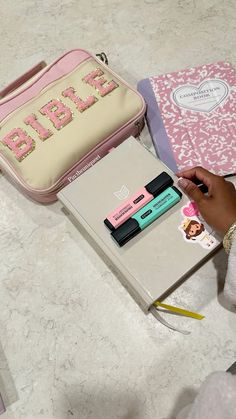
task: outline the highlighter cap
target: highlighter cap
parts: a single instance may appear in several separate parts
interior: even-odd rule
[[[104,224],[108,227],[108,229],[111,231],[115,230],[115,228],[107,218],[104,220]]]
[[[131,218],[124,223],[119,227],[111,233],[111,235],[115,240],[121,248],[124,244],[125,244],[132,238],[136,236],[141,230],[139,224],[135,219]]]
[[[151,194],[155,197],[169,187],[173,185],[173,179],[165,172],[163,172],[155,178],[145,186],[145,189]]]

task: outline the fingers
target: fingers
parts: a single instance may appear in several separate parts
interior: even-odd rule
[[[217,176],[211,173],[205,169],[201,167],[195,167],[193,168],[188,170],[182,171],[178,173],[177,174],[178,177],[182,177],[186,179],[190,179],[191,180],[196,179],[200,181],[205,184],[208,188],[212,185],[212,183]]]
[[[187,195],[197,202],[203,198],[203,195],[196,185],[203,183],[207,188],[208,193],[208,197],[216,196],[222,193],[226,189],[224,188],[230,189],[235,191],[234,185],[230,182],[225,180],[222,176],[218,176],[209,172],[209,171],[201,167],[194,167],[194,168],[177,173],[178,177],[182,178],[179,184],[180,186]],[[194,199],[193,194],[195,197]]]
[[[189,196],[189,198],[196,202],[198,204],[202,202],[202,201],[206,199],[204,195],[196,185],[190,180],[185,178],[181,178],[180,180],[179,178],[178,184],[183,191]]]
[[[236,192],[236,190],[235,186],[232,182],[228,181],[225,181],[226,184],[229,190],[233,191],[231,192]]]

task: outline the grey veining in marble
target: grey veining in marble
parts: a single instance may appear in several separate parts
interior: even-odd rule
[[[219,253],[199,270],[168,299],[171,303],[204,313],[207,317],[202,322],[166,315],[167,319],[179,327],[192,331],[188,337],[171,331],[157,323],[151,316],[145,316],[112,273],[61,211],[60,203],[45,207],[33,203],[18,193],[1,174],[0,179],[0,316],[0,389],[8,408],[3,419],[173,419],[180,408],[192,401],[205,376],[215,370],[226,369],[236,360],[236,318],[217,291],[222,288],[226,262],[223,252]],[[79,47],[95,52],[105,51],[109,58],[110,66],[131,84],[136,85],[137,81],[145,77],[224,59],[236,64],[235,35],[235,0],[145,0],[105,0],[14,0],[0,0],[1,17],[0,34],[1,44],[0,83],[2,87],[42,58],[50,62],[66,50]],[[150,142],[147,131],[141,135],[146,142]]]

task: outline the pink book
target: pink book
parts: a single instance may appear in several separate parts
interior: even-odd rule
[[[139,82],[138,89],[145,99],[147,104],[147,121],[155,148],[161,160],[175,172],[193,166],[200,165],[220,175],[236,172],[236,73],[231,64],[226,62],[217,62],[217,63],[205,65],[159,76],[154,76]]]

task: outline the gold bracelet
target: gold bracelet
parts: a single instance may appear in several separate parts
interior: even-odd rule
[[[223,246],[227,254],[229,254],[232,244],[234,234],[236,233],[236,220],[231,226],[225,235],[223,241]]]

